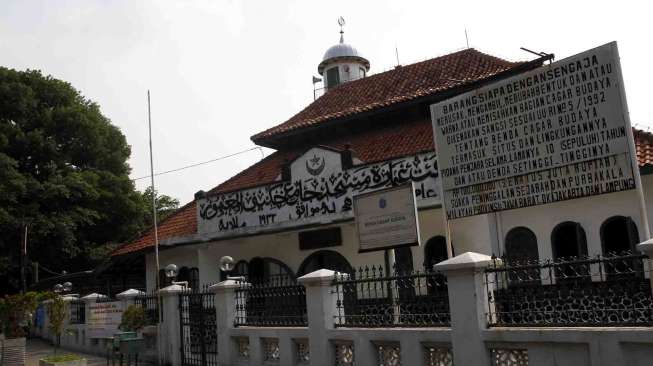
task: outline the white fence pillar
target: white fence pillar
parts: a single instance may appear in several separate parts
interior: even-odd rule
[[[157,337],[158,346],[160,347],[159,351],[163,364],[177,366],[181,364],[181,352],[179,305],[179,293],[183,292],[183,287],[178,285],[172,285],[159,290],[162,300],[162,321]]]
[[[483,270],[492,260],[490,256],[471,252],[467,252],[437,264],[434,268],[444,273],[447,277],[451,319],[451,329],[454,364],[469,366],[487,366],[491,363],[488,351],[480,332],[487,327],[486,314],[488,298],[484,280]]]
[[[335,277],[336,273],[331,270],[321,269],[305,275],[297,280],[306,287],[307,316],[308,320],[310,359],[310,366],[317,366],[330,365],[334,356],[330,352],[331,347],[325,330],[334,329],[334,323],[337,310],[337,294],[333,293],[332,288],[332,282]]]
[[[135,303],[135,298],[137,297],[145,294],[144,292],[134,289],[129,289],[127,290],[122,292],[116,295],[116,298],[122,301],[123,305],[123,308],[126,310],[129,305],[134,305]]]
[[[651,284],[651,289],[653,292],[653,237],[637,245],[637,249],[642,252],[649,257],[648,262],[649,279]]]
[[[226,280],[211,286],[209,290],[215,293],[216,324],[218,339],[218,363],[221,365],[232,365],[236,363],[237,356],[233,342],[230,335],[230,331],[234,326],[234,319],[236,314],[235,301],[235,291],[240,285],[239,281],[231,280]]]

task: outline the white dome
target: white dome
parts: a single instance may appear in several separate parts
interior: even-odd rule
[[[365,68],[368,72],[370,68],[370,62],[358,52],[356,48],[344,42],[344,38],[341,36],[339,43],[329,48],[325,53],[321,62],[318,67],[318,72],[322,75],[326,66],[331,63],[335,61],[348,60],[352,60],[361,63]]]

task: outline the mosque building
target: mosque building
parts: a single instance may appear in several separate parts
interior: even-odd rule
[[[354,196],[412,183],[418,212],[419,243],[395,249],[393,259],[398,267],[418,269],[468,251],[533,259],[560,258],[635,249],[635,245],[644,239],[635,190],[612,193],[487,214],[476,215],[447,221],[442,208],[441,186],[429,106],[488,84],[538,68],[551,59],[553,55],[544,55],[527,62],[508,61],[469,48],[413,64],[398,66],[389,71],[374,73],[370,60],[346,41],[341,30],[339,42],[327,50],[316,68],[324,83],[325,93],[290,118],[252,136],[253,143],[275,150],[272,154],[211,189],[197,192],[193,200],[165,219],[158,226],[161,267],[174,262],[180,269],[179,280],[189,281],[191,287],[198,288],[225,279],[217,263],[222,256],[232,256],[236,263],[235,272],[255,281],[277,276],[293,279],[321,268],[349,272],[361,266],[389,265],[389,251],[360,252],[353,206]],[[156,271],[153,230],[148,230],[140,237],[117,248],[111,255],[114,269],[144,263],[147,290],[156,289],[158,277],[163,285],[168,279]],[[653,133],[633,130],[649,219],[653,218]]]

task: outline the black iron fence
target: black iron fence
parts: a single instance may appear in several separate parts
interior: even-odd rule
[[[487,317],[489,326],[653,326],[653,297],[651,293],[651,284],[645,273],[647,256],[638,254],[623,253],[618,255],[599,256],[592,258],[572,258],[554,261],[516,262],[495,260],[485,271],[485,277],[488,293],[488,308]]]
[[[70,307],[69,305],[70,313],[70,324],[85,324],[85,301],[77,299],[70,301]]]
[[[155,293],[148,294],[140,295],[134,298],[134,304],[143,308],[147,325],[156,325],[159,321],[159,316],[163,317],[163,313],[159,314],[159,296]]]
[[[264,280],[254,280],[250,283],[245,281],[235,290],[236,312],[234,326],[307,326],[306,292],[304,286],[296,282],[294,278],[286,276],[272,276]]]
[[[337,295],[337,313],[335,320],[335,327],[420,327],[449,326],[450,318],[447,279],[444,275],[429,268],[422,271],[416,270],[396,270],[388,275],[382,266],[363,267],[351,274],[338,274],[333,282],[333,290]]]
[[[194,291],[190,289],[179,294],[180,337],[181,345],[181,364],[184,366],[217,366],[218,351],[217,338],[217,328],[215,302],[215,295],[213,292],[201,291]]]

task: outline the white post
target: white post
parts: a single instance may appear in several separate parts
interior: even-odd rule
[[[162,300],[162,307],[163,320],[160,327],[160,334],[156,334],[162,340],[158,343],[162,346],[159,351],[163,364],[177,366],[181,364],[181,356],[180,351],[181,347],[180,334],[179,299],[179,294],[184,290],[182,286],[176,285],[172,285],[159,290]]]
[[[129,305],[131,305],[135,304],[135,298],[137,297],[145,294],[144,292],[134,289],[129,289],[127,290],[122,292],[116,295],[116,298],[122,301],[123,305],[123,308],[126,310]]]
[[[333,270],[321,269],[298,278],[298,281],[306,287],[306,296],[310,354],[310,366],[322,366],[329,363],[327,361],[333,359],[333,355],[329,354],[330,346],[328,337],[325,331],[334,329],[335,316],[337,315],[337,295],[331,291],[332,283],[336,273]]]
[[[488,366],[490,361],[489,353],[482,337],[481,331],[487,327],[487,323],[485,313],[487,309],[488,300],[486,288],[484,284],[484,275],[483,270],[492,260],[490,256],[471,252],[467,252],[437,264],[434,268],[444,273],[447,277],[451,319],[451,329],[454,364],[470,366]]]
[[[235,294],[235,290],[243,284],[233,280],[226,280],[209,287],[209,290],[215,293],[216,324],[218,340],[218,363],[221,365],[232,365],[236,363],[237,355],[233,341],[231,338],[231,330],[234,326],[234,319],[236,315]]]
[[[645,241],[637,245],[637,249],[645,254],[649,257],[648,260],[649,279],[651,284],[651,289],[653,293],[653,271],[653,257],[653,238]]]

